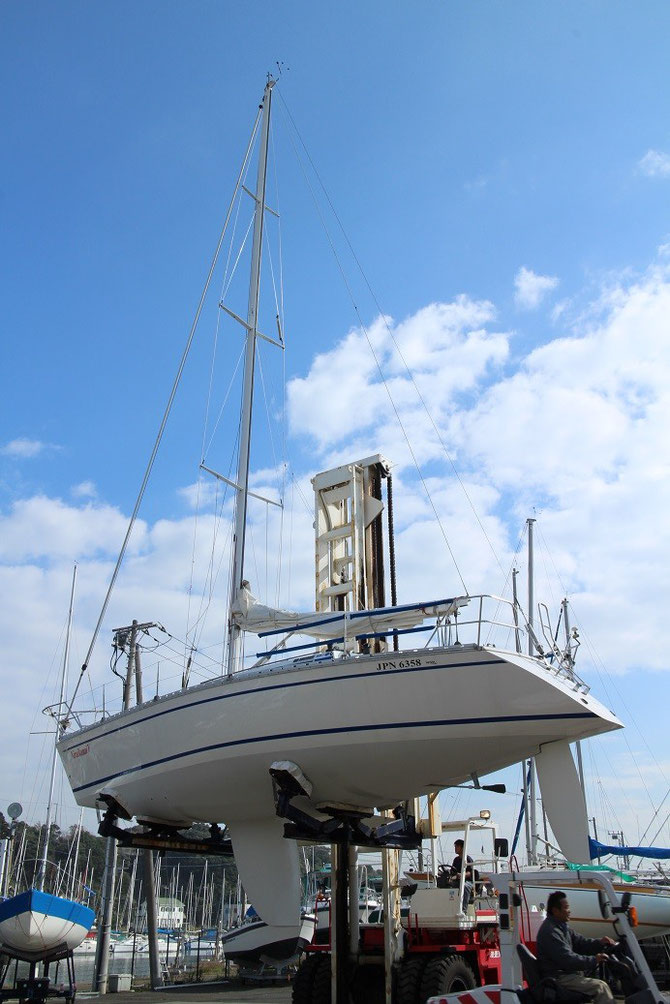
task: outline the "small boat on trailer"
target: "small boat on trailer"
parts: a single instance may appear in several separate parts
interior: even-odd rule
[[[7,958],[0,968],[0,1001],[14,997],[39,1003],[49,997],[64,997],[71,1003],[75,994],[73,953],[85,940],[95,921],[95,912],[79,902],[44,891],[51,826],[57,751],[54,743],[44,838],[38,863],[36,886],[4,899],[0,900],[0,956]],[[67,631],[61,681],[61,703],[66,680],[76,577],[75,565],[71,588]],[[10,965],[15,960],[26,962],[30,965],[29,977],[18,979],[14,989],[4,989]],[[49,966],[65,961],[68,975],[68,986],[58,990],[49,982]],[[16,823],[23,810],[20,803],[12,803],[7,810],[12,821],[9,833],[10,840],[14,840]],[[37,977],[37,966],[42,964],[43,976]]]
[[[80,903],[43,892],[37,889],[31,889],[0,902],[0,951],[26,961],[45,959],[55,952],[71,952],[83,942],[95,919],[94,911]]]
[[[0,902],[0,952],[6,959],[0,970],[0,1001],[16,998],[40,1004],[50,998],[65,998],[66,1004],[73,1004],[76,990],[73,953],[85,938],[95,919],[94,911],[80,904],[33,888]],[[15,987],[5,988],[10,965],[16,960],[28,963],[30,968],[28,977],[17,979]],[[49,975],[50,966],[65,962],[68,980],[51,981]],[[42,966],[42,975],[38,977],[38,966]]]

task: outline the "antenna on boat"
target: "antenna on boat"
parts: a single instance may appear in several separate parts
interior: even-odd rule
[[[251,267],[246,328],[246,341],[238,465],[236,482],[233,555],[231,577],[230,606],[235,603],[243,581],[245,541],[248,493],[252,411],[258,318],[264,222],[269,131],[272,91],[276,81],[269,73],[261,105],[261,122],[253,233]],[[229,615],[227,674],[231,675],[241,666],[243,649],[243,631]]]

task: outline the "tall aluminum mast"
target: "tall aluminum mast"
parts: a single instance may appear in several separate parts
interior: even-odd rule
[[[249,291],[244,376],[240,433],[240,443],[236,486],[233,551],[231,580],[230,603],[234,603],[242,583],[243,577],[251,436],[251,425],[258,318],[265,203],[268,145],[272,89],[276,81],[269,77],[262,100],[262,116],[256,188],[251,270]],[[241,629],[229,618],[227,675],[242,667],[243,638]]]

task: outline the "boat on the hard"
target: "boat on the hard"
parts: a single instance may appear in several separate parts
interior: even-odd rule
[[[562,833],[573,857],[585,854],[586,816],[573,794],[579,786],[567,743],[622,727],[616,716],[595,699],[575,673],[570,649],[538,641],[517,603],[494,596],[473,596],[446,590],[443,596],[398,606],[392,581],[390,603],[386,599],[392,529],[383,540],[384,486],[392,483],[392,466],[378,453],[315,476],[316,609],[306,614],[268,607],[254,600],[244,565],[254,371],[259,331],[258,309],[266,198],[266,173],[273,80],[264,91],[256,127],[260,138],[253,224],[253,251],[247,321],[228,311],[245,329],[246,347],[240,430],[233,527],[232,600],[228,623],[227,663],[221,677],[165,695],[73,730],[78,718],[69,705],[63,717],[67,727],[58,748],[77,803],[161,828],[187,826],[194,820],[226,823],[246,893],[267,925],[300,931],[300,890],[297,847],[283,836],[283,822],[277,817],[272,770],[278,763],[292,765],[306,781],[313,811],[335,806],[363,815],[397,806],[412,797],[475,779],[533,755],[536,759],[546,809],[557,837]],[[418,646],[421,631],[429,640]],[[249,644],[253,633],[263,641]],[[566,798],[572,809],[565,818]]]
[[[65,956],[81,945],[94,921],[95,915],[91,909],[79,903],[32,888],[0,902],[0,951],[24,961],[36,961]]]
[[[95,912],[77,900],[45,892],[51,824],[53,816],[55,775],[57,762],[55,742],[52,748],[51,770],[47,809],[47,817],[36,870],[35,885],[6,898],[0,898],[0,951],[14,958],[32,963],[67,957],[84,941],[95,920]],[[61,677],[60,698],[62,703],[67,675],[76,575],[76,565],[72,577],[66,638]],[[16,822],[23,810],[19,802],[9,806],[9,814],[12,821],[9,832],[11,841],[14,837]],[[3,859],[3,866],[0,870],[0,890],[8,877],[4,873],[9,863]]]

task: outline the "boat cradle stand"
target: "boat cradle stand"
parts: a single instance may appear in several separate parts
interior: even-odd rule
[[[43,1004],[49,998],[65,998],[65,1004],[74,1004],[76,989],[73,952],[65,945],[57,946],[46,955],[35,953],[18,953],[4,944],[0,944],[0,953],[4,957],[0,970],[0,1001],[17,1000],[22,1004]],[[67,979],[58,984],[52,983],[49,977],[49,968],[52,963],[58,964],[63,959],[66,963]],[[17,977],[18,962],[28,962],[30,968],[28,977]],[[5,988],[5,983],[12,963],[16,966],[14,986]],[[40,962],[43,966],[43,976],[37,976],[37,968]],[[56,971],[56,980],[58,976],[58,965]]]
[[[277,815],[285,819],[284,836],[289,839],[331,844],[334,866],[331,873],[331,959],[331,1004],[352,1004],[354,983],[366,978],[362,967],[357,967],[355,956],[358,946],[358,895],[355,849],[359,847],[390,853],[383,855],[383,895],[385,923],[384,953],[385,999],[390,1004],[392,993],[392,975],[397,945],[391,933],[393,920],[392,896],[396,898],[399,910],[397,871],[397,851],[419,849],[423,838],[416,828],[416,819],[408,810],[408,803],[395,808],[389,816],[375,816],[372,811],[343,806],[315,805],[310,802],[311,785],[297,766],[285,761],[274,763],[270,769]]]
[[[179,828],[138,820],[145,830],[140,831],[125,829],[118,825],[119,812],[117,806],[110,805],[99,824],[98,831],[101,836],[115,838],[120,845],[127,848],[139,848],[162,852],[181,852],[189,854],[203,854],[233,857],[232,841],[216,823],[210,824],[210,836],[206,838],[194,838],[182,835]]]

